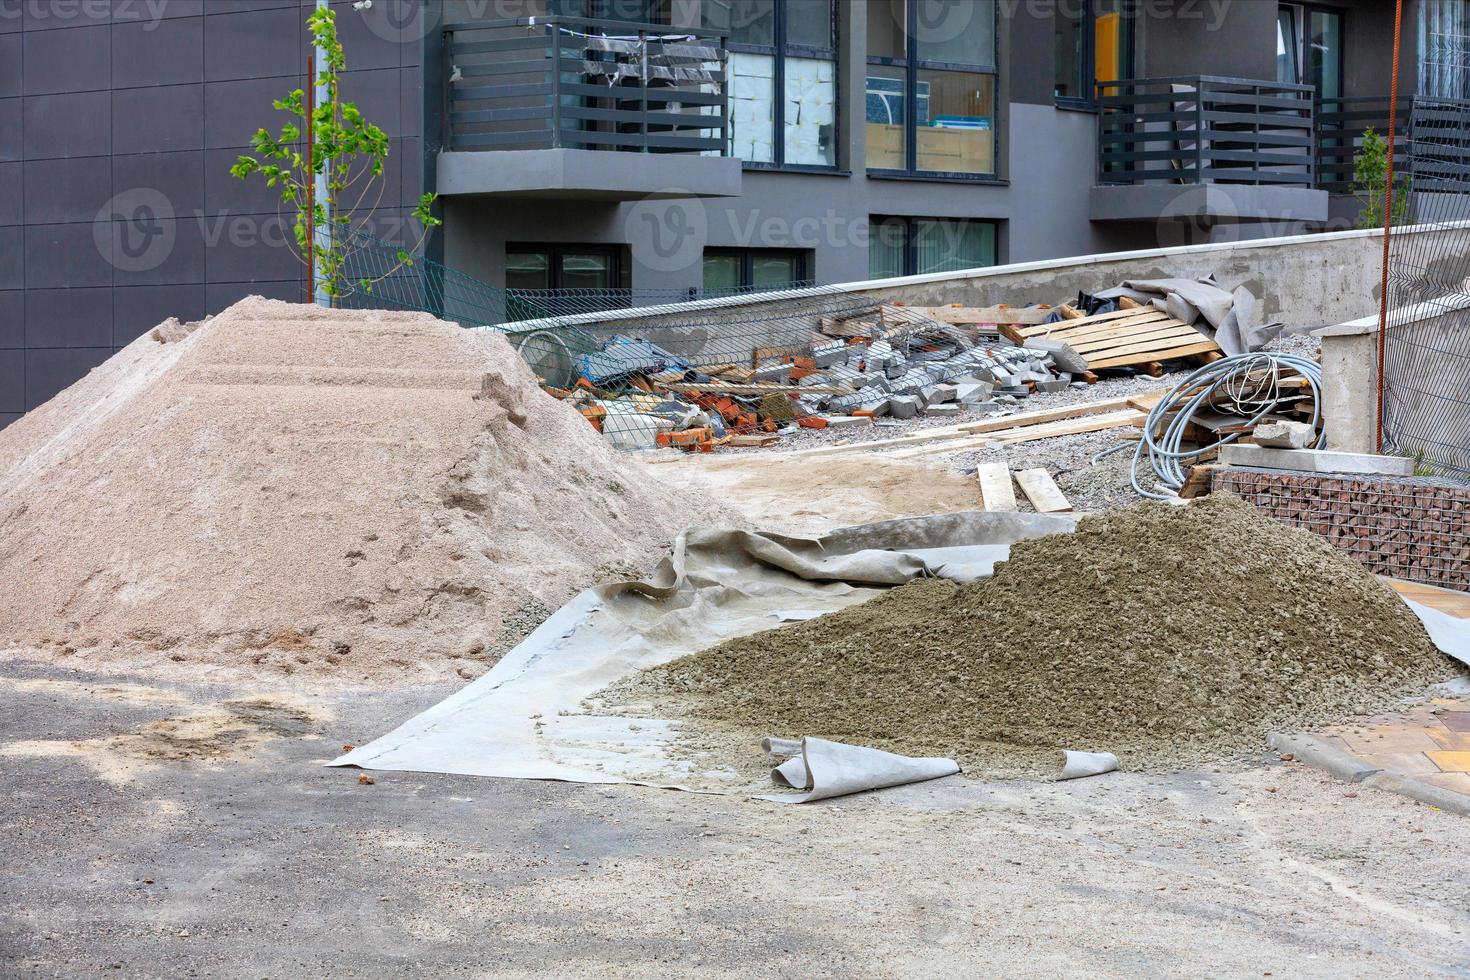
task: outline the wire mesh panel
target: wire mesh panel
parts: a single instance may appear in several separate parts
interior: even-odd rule
[[[1395,193],[1409,195],[1412,219],[1416,225],[1437,227],[1441,234],[1402,235],[1391,237],[1387,289],[1388,320],[1384,339],[1384,450],[1417,457],[1423,472],[1470,481],[1470,100],[1419,96],[1412,101],[1407,126],[1407,158],[1397,161],[1403,177],[1396,182]]]

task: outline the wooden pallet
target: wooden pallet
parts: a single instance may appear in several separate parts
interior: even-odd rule
[[[1013,343],[1022,344],[1031,339],[1046,338],[1063,342],[1087,360],[1089,370],[1131,366],[1144,366],[1188,356],[1218,354],[1223,352],[1214,341],[1202,335],[1191,326],[1151,307],[1141,307],[1033,326],[1001,324],[998,329]]]

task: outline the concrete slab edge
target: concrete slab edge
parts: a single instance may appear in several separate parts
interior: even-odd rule
[[[1268,747],[1282,753],[1291,752],[1296,759],[1323,770],[1347,782],[1395,793],[1461,816],[1470,817],[1470,797],[1455,792],[1409,776],[1385,770],[1311,735],[1270,733],[1267,738]]]

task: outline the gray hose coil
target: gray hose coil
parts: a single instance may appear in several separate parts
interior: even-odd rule
[[[1166,499],[1173,495],[1142,488],[1139,474],[1145,455],[1159,485],[1177,491],[1184,485],[1186,466],[1240,438],[1241,432],[1228,435],[1211,444],[1186,451],[1182,448],[1185,433],[1195,414],[1222,395],[1233,412],[1248,419],[1248,425],[1254,425],[1278,407],[1277,382],[1287,369],[1307,379],[1315,402],[1311,423],[1316,428],[1320,423],[1322,375],[1320,365],[1301,356],[1274,352],[1257,352],[1226,357],[1201,367],[1173,388],[1150,412],[1133,458],[1131,481],[1134,490],[1145,498]],[[1319,436],[1313,448],[1325,448],[1325,432]],[[1154,435],[1171,412],[1173,416],[1160,435]]]

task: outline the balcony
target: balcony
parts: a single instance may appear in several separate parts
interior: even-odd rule
[[[439,194],[605,200],[739,196],[742,164],[728,155],[728,102],[725,37],[717,33],[572,17],[537,17],[451,25],[444,30],[443,150],[438,159]]]
[[[1328,194],[1316,187],[1318,143],[1313,87],[1201,75],[1127,80],[1099,84],[1098,181],[1091,194],[1091,218],[1098,221],[1155,221],[1172,218],[1218,223],[1265,221],[1323,222],[1328,218]]]
[[[1470,100],[1421,96],[1400,98],[1390,121],[1390,97],[1319,100],[1317,114],[1317,150],[1318,186],[1335,194],[1351,193],[1356,156],[1365,131],[1371,128],[1383,137],[1393,130],[1396,172],[1411,180],[1414,194],[1467,194],[1470,184]]]

